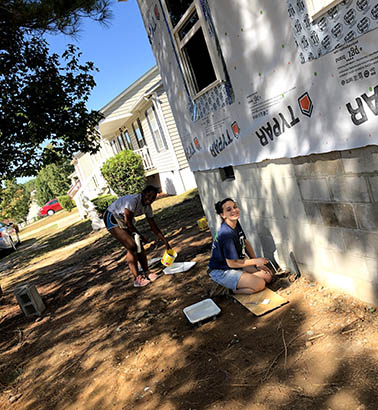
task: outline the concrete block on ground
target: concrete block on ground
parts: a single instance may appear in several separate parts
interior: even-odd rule
[[[348,204],[328,203],[320,203],[319,208],[323,221],[324,225],[338,227],[355,229],[357,228],[357,224],[352,205]]]
[[[358,225],[361,230],[374,231],[378,232],[378,203],[373,203],[369,204],[354,204],[354,208]]]
[[[299,179],[298,181],[299,187],[303,200],[322,201],[327,201],[331,200],[327,179],[325,178],[310,178],[306,179]]]
[[[33,316],[41,316],[41,315],[45,309],[45,306],[34,284],[26,284],[28,283],[15,287],[14,292],[17,300],[23,313],[28,317]]]

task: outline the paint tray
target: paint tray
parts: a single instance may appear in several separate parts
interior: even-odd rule
[[[197,263],[195,262],[174,262],[168,267],[163,270],[164,274],[174,274],[188,271],[190,269]]]
[[[203,320],[217,316],[221,310],[215,303],[212,299],[209,298],[189,306],[183,309],[183,311],[190,323],[194,324],[203,321]]]

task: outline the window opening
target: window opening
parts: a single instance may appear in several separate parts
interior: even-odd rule
[[[144,136],[140,121],[138,118],[132,125],[134,132],[135,137],[136,137],[139,148],[143,148],[146,144],[144,137]]]
[[[110,141],[110,144],[114,155],[116,155],[118,153],[116,145],[116,141],[114,139]]]
[[[119,145],[121,149],[122,150],[126,149],[126,146],[124,141],[123,138],[122,131],[119,136],[118,134],[118,137],[117,137]]]
[[[190,1],[186,0],[179,1],[169,0],[165,0],[165,5],[170,19],[171,27],[181,63],[185,74],[185,78],[191,89],[191,94],[195,96],[204,89],[222,78],[216,66],[217,55],[214,50],[214,46],[209,34],[206,19],[203,13],[200,0],[194,0]]]
[[[163,15],[180,73],[183,79],[186,93],[188,98],[188,107],[193,122],[224,106],[232,104],[235,100],[231,82],[216,33],[207,0],[159,0]]]
[[[192,5],[193,1],[194,0],[166,0],[165,3],[168,10],[170,19],[171,19],[172,25],[174,28],[183,16],[188,8]]]
[[[235,180],[235,178],[234,171],[232,166],[228,166],[226,167],[218,169],[220,170],[220,176],[222,181],[231,180]]]
[[[157,151],[160,152],[167,149],[167,145],[163,130],[158,114],[155,109],[155,107],[151,107],[145,112],[146,116],[148,125],[154,141]]]
[[[183,54],[186,63],[190,71],[194,88],[197,93],[216,81],[216,76],[206,42],[201,27],[187,42],[185,46],[182,49]]]
[[[127,148],[130,150],[134,149],[132,148],[132,144],[130,136],[128,130],[125,130],[123,134]]]
[[[189,32],[193,27],[195,24],[199,19],[198,15],[196,11],[194,11],[194,12],[191,16],[182,27],[178,32],[178,35],[180,39],[181,40],[185,39],[184,38]]]

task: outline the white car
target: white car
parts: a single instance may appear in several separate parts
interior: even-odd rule
[[[0,249],[9,249],[14,248],[12,249],[16,250],[16,245],[20,243],[20,239],[18,234],[18,230],[16,225],[12,223],[6,224],[2,222],[0,222]]]

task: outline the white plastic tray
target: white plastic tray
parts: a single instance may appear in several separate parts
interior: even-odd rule
[[[197,263],[195,262],[176,262],[174,263],[173,263],[162,271],[166,274],[174,274],[188,271],[190,269]]]
[[[221,310],[215,303],[212,299],[209,298],[189,306],[183,309],[183,311],[188,320],[193,324],[214,316],[218,315],[221,311]]]

